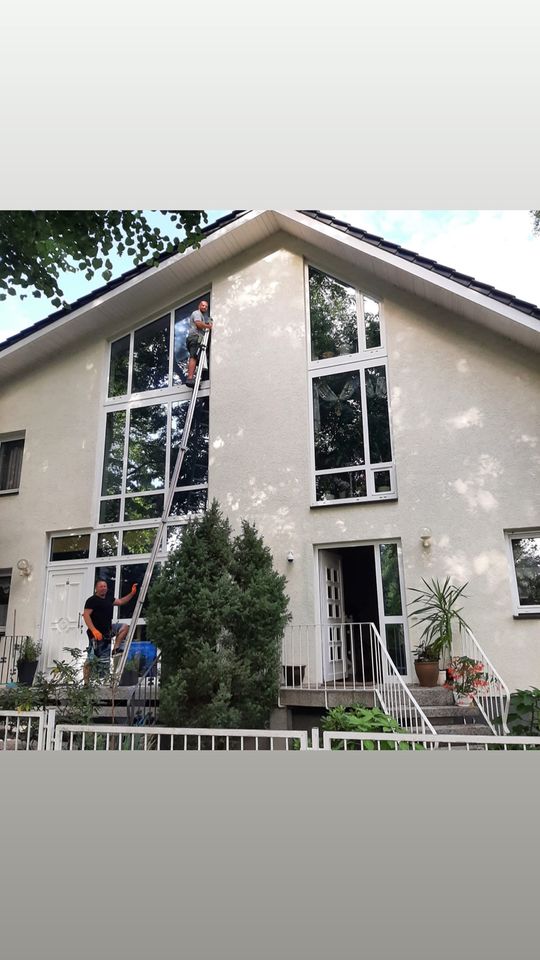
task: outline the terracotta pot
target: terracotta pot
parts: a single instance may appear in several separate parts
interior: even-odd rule
[[[472,695],[454,692],[453,694],[456,705],[461,706],[470,706],[473,701]]]
[[[439,671],[439,660],[435,661],[415,661],[415,670],[421,687],[436,687],[438,683]]]

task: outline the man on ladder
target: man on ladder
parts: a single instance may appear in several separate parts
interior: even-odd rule
[[[204,300],[199,303],[197,310],[193,311],[190,317],[190,325],[186,343],[189,353],[189,359],[187,373],[186,385],[192,387],[194,386],[195,373],[201,350],[201,345],[204,331],[212,329],[212,320],[208,313],[208,302]],[[207,363],[209,358],[209,352],[207,349]]]

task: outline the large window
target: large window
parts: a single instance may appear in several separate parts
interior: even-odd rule
[[[309,306],[311,398],[313,421],[314,481],[313,503],[326,504],[337,501],[355,501],[395,498],[395,473],[392,450],[383,321],[380,303],[356,288],[313,267],[307,267],[307,277]]]
[[[540,616],[540,529],[520,532],[511,532],[507,534],[512,576],[512,588],[514,612],[517,616],[531,615]]]
[[[0,571],[0,639],[5,635],[7,626],[7,618],[11,581],[11,573],[7,571]]]
[[[19,489],[22,465],[24,446],[24,433],[17,434],[7,434],[0,437],[0,494],[11,493],[17,493]]]
[[[179,448],[188,407],[192,394],[185,384],[188,356],[186,345],[190,316],[202,298],[210,302],[210,296],[207,292],[111,343],[98,525],[139,526],[159,519],[162,515]],[[178,524],[206,508],[208,477],[208,446],[209,402],[208,387],[202,382],[202,391],[197,401],[187,450],[176,487],[170,515]],[[119,545],[123,553],[130,555],[135,547],[119,532]],[[109,550],[112,544],[104,542],[98,549]],[[205,366],[203,381],[208,378]],[[138,551],[141,539],[135,545]]]

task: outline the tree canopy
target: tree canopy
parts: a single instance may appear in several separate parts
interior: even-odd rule
[[[0,211],[0,300],[5,300],[7,295],[26,297],[29,290],[35,298],[43,296],[51,299],[54,307],[67,306],[59,281],[62,272],[84,272],[86,280],[91,280],[98,271],[107,283],[112,277],[113,266],[110,254],[127,255],[132,258],[134,266],[157,263],[161,254],[181,252],[191,246],[199,246],[203,226],[207,221],[206,212],[197,210],[179,211],[158,211],[169,217],[173,229],[185,231],[185,237],[173,239],[158,227],[151,225],[144,211],[107,210],[101,211]]]

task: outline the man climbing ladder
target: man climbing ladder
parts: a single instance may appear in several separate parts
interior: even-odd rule
[[[164,508],[156,534],[151,554],[139,592],[125,641],[123,652],[113,662],[115,675],[121,677],[126,664],[131,644],[147,593],[155,565],[163,531],[169,517],[170,512],[188,443],[202,374],[204,357],[206,353],[213,322],[209,319],[198,322],[203,323],[202,332],[202,339],[198,347],[199,352],[198,363],[196,354],[189,362],[193,362],[192,374],[196,373],[193,385],[193,391],[189,404],[175,467],[170,481],[168,493],[165,499]],[[208,308],[206,301],[202,301],[199,306]],[[200,311],[194,311],[193,316]]]
[[[189,357],[186,384],[193,387],[195,371],[200,354],[204,332],[212,330],[212,320],[208,313],[208,302],[204,300],[199,303],[197,310],[193,311],[190,317],[190,326],[186,342],[189,353]],[[209,355],[209,351],[207,351],[207,360]]]

